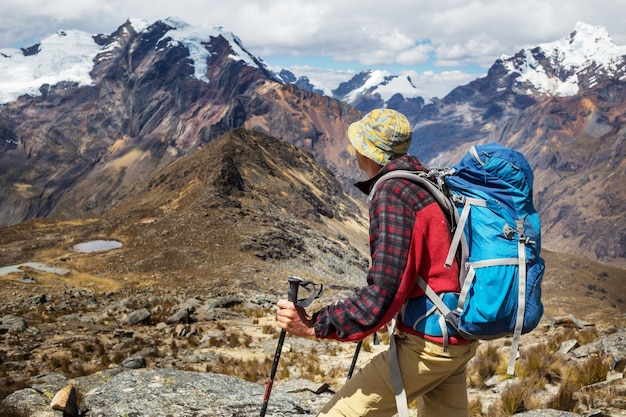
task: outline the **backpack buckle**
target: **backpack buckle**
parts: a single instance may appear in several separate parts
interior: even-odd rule
[[[516,233],[518,233],[518,230],[514,228],[513,228],[507,224],[506,223],[502,230],[505,238],[508,240],[513,240]]]

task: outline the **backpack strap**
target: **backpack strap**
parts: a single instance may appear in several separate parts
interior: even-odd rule
[[[450,197],[452,201],[462,204],[463,208],[461,214],[456,223],[455,231],[452,239],[451,246],[446,259],[445,264],[446,268],[450,268],[457,249],[459,244],[463,245],[467,242],[464,236],[464,228],[470,213],[471,205],[483,207],[487,206],[486,200],[461,196],[454,194]],[[452,210],[457,214],[457,210]]]
[[[452,172],[450,169],[432,169],[428,171],[397,170],[391,171],[381,176],[373,185],[368,198],[368,203],[371,203],[376,190],[382,182],[388,179],[395,178],[405,179],[418,184],[431,193],[442,209],[447,219],[451,230],[456,224],[456,215],[457,211],[453,203],[446,192],[447,188],[445,184],[444,177]]]
[[[513,339],[507,372],[509,374],[514,375],[515,360],[516,360],[519,347],[519,343],[523,327],[524,318],[526,303],[526,244],[530,243],[530,239],[525,236],[524,229],[524,220],[516,220],[518,236],[519,279],[518,282],[518,304],[516,321],[516,325],[514,330]]]
[[[444,178],[456,172],[453,168],[435,168],[427,171],[395,170],[382,175],[374,184],[368,197],[368,204],[371,202],[380,183],[388,179],[395,178],[404,179],[416,183],[421,186],[433,196],[441,208],[448,223],[449,228],[454,234],[446,259],[445,264],[447,268],[451,267],[454,258],[459,252],[460,245],[459,264],[460,273],[459,281],[462,285],[468,272],[461,265],[467,259],[469,251],[466,239],[464,239],[464,224],[469,214],[470,204],[483,206],[487,204],[483,200],[453,195],[449,192]],[[461,219],[455,205],[456,202],[464,204],[464,212],[465,216]]]
[[[408,402],[403,384],[399,363],[397,355],[397,351],[394,334],[397,321],[397,317],[394,317],[387,326],[390,337],[390,344],[388,354],[388,358],[391,380],[396,402],[397,412],[398,417],[409,417],[408,410]]]
[[[442,330],[443,336],[443,350],[446,351],[448,350],[448,346],[449,338],[447,328],[447,322],[446,318],[453,314],[453,313],[437,294],[426,282],[422,277],[418,275],[416,282],[420,288],[424,291],[425,295],[429,298],[436,308],[441,314],[439,321],[439,324]]]

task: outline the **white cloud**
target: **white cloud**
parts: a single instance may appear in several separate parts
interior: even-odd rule
[[[423,92],[425,98],[431,98],[435,97],[442,98],[456,87],[467,84],[477,78],[477,75],[464,73],[460,71],[446,71],[438,73],[431,71],[427,71],[420,73],[410,71],[406,73],[410,74],[412,82]]]
[[[430,59],[430,55],[433,51],[432,45],[427,44],[421,44],[409,49],[400,52],[396,58],[396,62],[401,65],[411,66],[418,65],[422,64],[426,62]]]
[[[0,47],[28,46],[61,29],[77,29],[92,33],[112,33],[130,17],[142,18],[150,22],[174,16],[196,25],[221,26],[235,33],[251,52],[262,57],[271,65],[273,56],[313,57],[318,56],[330,57],[338,62],[355,62],[355,69],[364,66],[400,65],[423,72],[429,69],[462,71],[469,66],[486,70],[500,55],[513,55],[522,48],[557,40],[567,35],[578,21],[605,27],[617,45],[626,45],[626,0],[488,0],[442,0],[435,2],[416,2],[412,0],[398,0],[382,4],[373,0],[214,0],[107,0],[3,0],[0,4]],[[430,57],[432,61],[429,67],[424,66]]]
[[[142,0],[116,0],[104,2],[97,0],[4,0],[0,6],[0,27],[2,32],[22,32],[32,25],[50,28],[48,33],[52,33],[70,23],[93,27],[95,32],[112,32],[129,17],[140,17],[150,21],[176,15],[193,24],[220,25],[236,33],[250,46],[277,49],[298,47],[314,52],[353,49],[359,51],[386,49],[401,53],[418,43],[429,40],[435,45],[462,45],[473,39],[495,39],[502,47],[518,49],[520,45],[551,41],[566,35],[578,21],[605,26],[614,37],[625,40],[626,0],[577,0],[563,1],[527,0],[522,4],[515,0],[480,0],[472,1],[446,0],[426,3],[407,0],[390,2],[381,7],[379,0],[320,0],[314,1],[292,0],[204,0],[152,0],[149,6]]]

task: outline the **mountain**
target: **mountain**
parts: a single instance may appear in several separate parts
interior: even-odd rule
[[[496,61],[485,76],[455,89],[441,100],[435,100],[410,115],[414,128],[414,140],[409,151],[435,166],[444,166],[456,163],[473,143],[498,142],[524,152],[535,171],[535,203],[542,219],[543,243],[548,248],[626,267],[626,219],[623,215],[626,204],[626,190],[619,185],[626,177],[626,105],[626,47],[613,45],[604,29],[579,23],[570,35],[558,41],[539,46]]]
[[[155,171],[198,149],[232,128],[243,127],[267,133],[307,150],[328,167],[347,185],[359,175],[356,164],[347,157],[345,134],[348,124],[359,117],[360,113],[347,104],[280,83],[260,59],[249,54],[235,35],[222,29],[192,26],[175,19],[168,19],[150,24],[133,18],[112,34],[92,36],[76,31],[60,32],[25,50],[2,50],[0,57],[2,73],[13,77],[12,88],[1,94],[6,103],[0,106],[0,130],[3,140],[0,150],[0,224],[13,224],[33,217],[54,216],[62,218],[97,216],[122,201],[136,182],[150,178]]]
[[[299,88],[299,89],[322,95],[332,96],[332,93],[326,88],[322,86],[316,84],[311,81],[307,76],[303,76],[297,77],[290,71],[286,69],[281,69],[277,75],[278,80],[285,84],[292,84]]]
[[[375,108],[388,107],[410,114],[420,110],[424,105],[424,99],[420,96],[421,92],[413,82],[410,75],[394,75],[386,71],[371,70],[361,72],[348,81],[340,84],[336,89],[332,90],[333,97],[349,103],[358,109],[365,113]]]
[[[618,46],[614,44],[605,28],[597,27],[582,23],[577,23],[571,34],[555,42],[543,44],[529,50],[522,50],[513,56],[497,62],[502,64],[507,72],[514,77],[511,88],[521,94],[542,94],[562,97],[573,96],[609,80],[626,82],[626,63],[624,58],[626,54],[626,46]]]
[[[625,78],[626,56],[626,47],[617,46],[611,42],[606,30],[579,23],[571,34],[556,42],[541,45],[529,50],[522,50],[513,56],[500,58],[492,65],[486,76],[456,88],[444,98],[429,104],[409,115],[415,126],[418,140],[414,141],[411,151],[430,160],[458,145],[486,139],[502,142],[508,140],[505,132],[507,124],[524,112],[549,103],[577,100],[605,101],[608,96],[620,98]],[[620,113],[620,107],[612,109],[613,113]],[[577,132],[563,131],[564,136]],[[590,125],[590,135],[596,133]],[[569,115],[565,117],[576,119],[576,115]],[[552,112],[553,118],[562,116]],[[568,120],[556,122],[560,125]]]
[[[513,56],[500,58],[494,66],[501,65],[510,78],[497,86],[498,89],[512,90],[522,95],[543,94],[550,96],[570,96],[596,85],[596,77],[624,80],[624,59],[626,46],[615,46],[605,27],[596,27],[579,22],[568,36],[554,42],[542,44],[528,50],[524,49]],[[282,82],[295,84],[306,90],[324,94],[349,103],[364,112],[383,106],[394,108],[398,101],[414,102],[413,107],[406,106],[406,112],[410,114],[419,113],[424,104],[439,98],[426,96],[422,90],[423,86],[413,80],[419,76],[412,71],[405,71],[400,74],[392,74],[388,71],[376,70],[368,70],[360,72],[347,81],[334,88],[311,84],[306,76],[296,77],[290,71],[282,70],[280,78]]]
[[[347,193],[354,192],[350,184],[361,176],[345,138],[346,126],[371,108],[383,105],[404,111],[413,123],[415,139],[410,150],[429,165],[451,165],[473,144],[494,140],[524,152],[535,170],[536,202],[543,224],[545,247],[624,267],[626,262],[625,192],[618,184],[624,179],[624,48],[613,44],[604,29],[579,23],[569,36],[497,60],[485,76],[454,89],[447,96],[424,101],[410,75],[395,75],[379,71],[366,71],[329,92],[334,97],[307,78],[285,72],[273,73],[261,59],[249,54],[238,37],[220,28],[193,27],[174,18],[149,24],[133,18],[109,35],[88,36],[74,31],[60,32],[27,49],[0,51],[0,67],[3,77],[14,82],[1,96],[10,99],[0,106],[0,131],[4,140],[0,153],[0,224],[15,224],[34,217],[79,218],[99,216],[130,198],[136,183],[151,179],[158,171],[205,146],[225,132],[240,127],[271,135],[306,151],[337,176]]]
[[[289,276],[295,275],[324,285],[323,295],[307,311],[353,293],[353,288],[363,284],[368,264],[366,203],[346,194],[334,175],[307,152],[262,133],[239,128],[223,134],[200,149],[159,170],[147,181],[137,182],[127,199],[98,218],[64,220],[39,218],[0,228],[0,255],[3,266],[36,260],[53,270],[25,265],[10,274],[0,267],[0,383],[0,413],[3,400],[31,416],[49,414],[50,396],[70,383],[78,390],[82,415],[119,415],[130,410],[137,415],[155,415],[154,396],[162,392],[169,398],[161,406],[171,415],[188,416],[203,410],[226,416],[248,415],[246,410],[260,409],[279,330],[275,320],[275,301],[286,296]],[[522,337],[522,346],[535,350],[538,343],[556,346],[577,336],[572,330],[553,325],[559,317],[594,323],[585,332],[603,336],[601,353],[618,373],[623,371],[623,353],[613,357],[624,344],[624,325],[623,270],[573,256],[543,251],[547,266],[542,291],[546,317],[536,331]],[[272,401],[282,402],[280,392],[285,387],[308,408],[320,409],[329,396],[329,389],[343,385],[355,344],[287,337]],[[222,387],[205,395],[179,396],[172,402],[169,393],[185,391],[200,374],[209,376]],[[240,386],[235,380],[224,381],[224,375],[236,376],[258,385],[245,387],[245,395],[215,402],[216,396]],[[76,250],[75,245],[112,239],[123,245],[115,249],[86,252]],[[368,339],[359,357],[359,365],[388,347],[384,342],[377,346]],[[143,367],[151,375],[139,382],[133,370]],[[599,353],[590,347],[567,362]],[[491,382],[479,395],[494,395]],[[606,337],[610,334],[622,341],[614,347]],[[284,415],[296,415],[289,401]],[[597,398],[605,398],[604,391],[594,392]],[[301,289],[302,298],[312,294]]]
[[[295,85],[299,88],[307,91],[325,95],[347,103],[364,113],[376,108],[387,107],[396,109],[411,115],[421,109],[425,102],[424,95],[412,80],[412,72],[408,71],[400,75],[381,70],[368,70],[360,72],[349,80],[341,83],[333,89],[311,82],[307,76],[296,77],[292,72],[282,69],[277,76],[281,82]]]

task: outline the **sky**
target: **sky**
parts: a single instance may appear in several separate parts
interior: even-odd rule
[[[1,0],[0,5],[0,48],[18,48],[31,46],[59,30],[77,29],[92,34],[111,34],[129,18],[144,19],[150,23],[173,16],[194,25],[220,26],[238,36],[249,51],[260,57],[272,68],[288,68],[297,75],[306,75],[312,80],[333,88],[364,69],[382,69],[398,75],[411,70],[413,81],[430,96],[442,97],[455,87],[485,75],[490,66],[500,57],[513,55],[522,49],[556,41],[570,34],[577,22],[605,27],[616,45],[626,45],[626,0],[395,0],[386,2],[366,0],[108,0]]]

